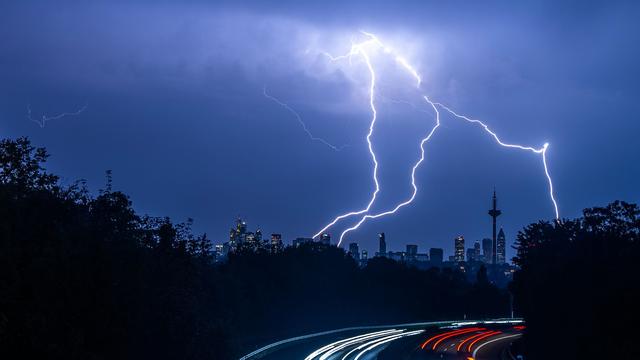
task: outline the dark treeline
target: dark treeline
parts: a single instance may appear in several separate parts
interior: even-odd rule
[[[617,201],[604,208],[598,207],[584,210],[582,218],[551,223],[545,222],[529,225],[519,233],[515,263],[522,268],[516,272],[511,288],[514,293],[517,309],[524,317],[527,324],[524,344],[530,359],[608,359],[629,358],[638,355],[637,325],[640,319],[640,209],[635,205]]]
[[[314,331],[353,325],[459,318],[501,317],[508,313],[509,303],[507,294],[488,283],[485,272],[480,272],[476,283],[468,283],[462,274],[449,270],[420,271],[385,259],[373,259],[362,269],[341,249],[311,244],[273,254],[260,248],[231,255],[226,263],[214,264],[207,235],[196,236],[191,233],[190,222],[175,225],[167,218],[153,218],[135,214],[128,196],[112,189],[109,173],[106,187],[94,197],[81,182],[71,186],[62,186],[57,176],[48,173],[43,166],[48,156],[44,149],[34,148],[26,138],[0,142],[0,358],[93,359],[230,359],[270,341]]]

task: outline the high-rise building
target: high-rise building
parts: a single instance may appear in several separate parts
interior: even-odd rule
[[[355,260],[359,260],[360,258],[359,248],[358,243],[350,243],[349,246],[349,253]]]
[[[255,233],[255,240],[258,242],[262,242],[262,233],[261,229],[257,229]]]
[[[214,247],[214,257],[216,261],[218,261],[222,259],[225,255],[224,249],[224,245],[222,244],[216,244]]]
[[[236,221],[236,226],[230,230],[229,244],[231,248],[235,248],[243,243],[246,239],[246,232],[247,226],[245,220],[244,222],[239,216]]]
[[[497,237],[496,228],[497,216],[501,215],[501,211],[497,209],[497,199],[495,189],[494,190],[492,201],[492,209],[487,212],[492,218],[492,264],[497,264]]]
[[[245,232],[244,242],[248,244],[249,245],[254,245],[257,243],[257,239],[256,235],[252,232],[247,232],[246,234]]]
[[[431,262],[435,264],[439,264],[443,262],[443,257],[444,257],[442,248],[430,248],[429,253],[429,257]]]
[[[497,236],[497,264],[504,264],[506,261],[506,240],[504,232],[502,228],[500,228],[500,230]]]
[[[488,264],[491,263],[493,256],[492,248],[493,244],[492,239],[488,238],[484,238],[482,241],[482,247],[484,262]]]
[[[322,233],[320,236],[320,243],[321,243],[328,246],[329,244],[330,246],[331,238],[330,234],[326,233]]]
[[[271,233],[271,239],[270,243],[273,250],[274,249],[282,248],[282,235],[277,233],[273,233],[272,235]]]
[[[295,239],[294,239],[292,243],[292,244],[294,247],[298,247],[303,244],[313,242],[313,239],[311,238],[299,237]]]
[[[367,250],[362,250],[361,255],[361,256],[360,260],[364,262],[366,262],[368,259],[368,252]]]
[[[382,232],[378,234],[379,242],[379,256],[385,256],[387,252],[386,243],[385,233],[383,232]]]
[[[481,246],[480,242],[476,240],[474,244],[474,260],[477,261],[482,261],[481,256]]]
[[[465,257],[465,245],[464,238],[463,236],[459,236],[454,239],[454,261],[459,262],[463,262]]]
[[[475,253],[475,249],[473,248],[468,248],[466,252],[467,261],[469,262],[473,261],[476,261]]]
[[[418,249],[418,245],[411,244],[407,244],[406,247],[406,260],[409,261],[415,261],[417,257]]]

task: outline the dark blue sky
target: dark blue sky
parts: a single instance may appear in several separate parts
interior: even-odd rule
[[[400,1],[313,2],[307,5],[296,1],[263,2],[103,1],[22,1],[0,4],[0,135],[10,137],[26,135],[52,153],[50,168],[70,181],[84,178],[95,191],[104,184],[104,170],[113,169],[115,187],[130,194],[137,210],[152,215],[168,215],[178,221],[194,217],[195,229],[220,242],[225,240],[234,217],[241,214],[251,227],[284,234],[285,239],[311,235],[338,214],[364,207],[372,190],[371,165],[365,140],[370,114],[367,102],[368,73],[362,63],[331,65],[320,52],[345,53],[360,29],[375,33],[414,63],[425,79],[420,92],[490,125],[505,141],[538,147],[549,141],[548,160],[562,217],[577,217],[581,209],[618,199],[639,202],[639,120],[640,6],[633,2],[536,2]],[[414,203],[391,217],[371,221],[347,238],[373,251],[377,232],[386,231],[390,249],[399,249],[409,242],[425,247],[439,246],[451,253],[454,237],[462,233],[470,242],[490,235],[490,194],[495,184],[503,214],[500,219],[511,244],[519,228],[533,221],[553,218],[540,156],[499,147],[480,129],[443,114],[442,126],[427,147],[426,161],[416,174],[420,189]],[[406,93],[411,82],[396,69],[384,67],[379,72],[379,120],[372,139],[379,155],[382,190],[375,210],[384,210],[410,195],[409,169],[419,156],[418,141],[433,124],[433,116],[387,99],[416,100],[417,93]],[[348,147],[338,153],[309,138],[293,115],[262,95],[263,88],[298,111],[314,135]],[[75,111],[87,103],[84,113],[50,122],[43,128],[25,118],[30,104],[34,117]],[[335,238],[352,220],[331,231]]]

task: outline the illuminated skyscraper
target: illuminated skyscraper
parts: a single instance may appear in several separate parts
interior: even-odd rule
[[[463,236],[459,236],[454,239],[454,261],[459,262],[463,262],[465,258],[465,245],[464,238]]]
[[[349,246],[349,253],[355,260],[359,260],[360,258],[359,248],[358,243],[350,243]]]
[[[273,249],[277,249],[282,248],[283,245],[282,240],[282,235],[277,233],[273,233],[272,235],[271,233],[271,242],[270,240],[271,248]]]
[[[379,242],[379,256],[385,256],[387,251],[386,244],[385,234],[386,233],[382,232],[378,234]]]
[[[229,246],[234,249],[238,246],[242,244],[246,239],[246,231],[247,227],[246,224],[239,216],[236,221],[236,226],[230,230]]]
[[[214,258],[216,261],[220,261],[226,255],[224,251],[224,245],[222,244],[216,244],[214,247]]]
[[[497,264],[504,264],[506,261],[506,240],[504,232],[502,228],[501,228],[497,236]]]

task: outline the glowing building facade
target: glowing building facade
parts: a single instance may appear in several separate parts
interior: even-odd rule
[[[454,261],[459,262],[463,262],[465,258],[465,243],[464,238],[463,236],[459,236],[454,239]]]
[[[497,264],[504,264],[506,261],[506,240],[504,232],[502,228],[501,228],[497,236],[496,244],[497,254],[496,258],[497,262]]]

